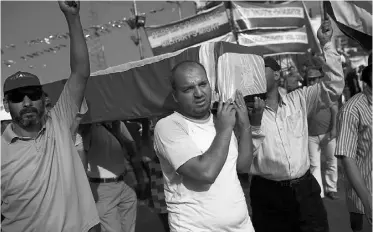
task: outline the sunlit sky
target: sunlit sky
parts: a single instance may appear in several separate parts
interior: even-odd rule
[[[1,88],[6,77],[20,70],[31,72],[39,76],[43,84],[68,77],[70,72],[69,61],[69,39],[62,39],[51,41],[51,44],[43,43],[29,46],[25,41],[46,37],[53,34],[60,33],[64,33],[68,31],[67,25],[63,15],[55,1],[1,1],[1,47],[4,52],[1,57],[2,63],[5,60],[12,60],[16,62],[10,68],[1,63]],[[130,37],[131,35],[135,35],[135,31],[126,26],[121,28],[113,29],[111,33],[101,36],[100,41],[104,47],[106,63],[109,67],[140,59],[138,47],[135,46]],[[81,19],[83,28],[87,28],[92,25],[103,24],[113,20],[116,20],[131,16],[130,9],[133,3],[132,1],[115,1],[97,2],[83,1],[81,4]],[[178,11],[176,4],[158,1],[137,1],[138,12],[142,12],[147,13],[153,10],[164,8],[162,12],[151,14],[147,14],[146,25],[162,25],[179,19]],[[35,52],[40,51],[60,44],[64,44],[68,46],[55,53],[45,53],[37,57],[24,61],[19,57]],[[182,16],[187,17],[195,14],[195,7],[192,1],[182,3]],[[145,57],[152,56],[151,49],[146,37],[145,33],[141,30],[141,36],[143,43],[143,48]],[[319,2],[306,2],[307,7],[312,7],[315,14],[319,11]],[[91,69],[92,73],[98,69],[94,64],[96,62],[91,62],[92,66]],[[91,9],[97,13],[97,17],[91,17]],[[16,48],[5,48],[9,44],[14,44]],[[32,65],[33,68],[28,67]]]

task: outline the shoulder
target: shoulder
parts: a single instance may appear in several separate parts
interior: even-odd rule
[[[355,112],[359,110],[359,106],[365,101],[365,95],[362,93],[358,93],[351,98],[341,107],[341,111],[344,112]]]
[[[154,130],[154,134],[161,135],[165,135],[176,132],[177,131],[186,131],[187,125],[185,120],[181,115],[177,113],[174,113],[158,121],[156,125]]]

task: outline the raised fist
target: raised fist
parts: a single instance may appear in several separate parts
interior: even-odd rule
[[[61,11],[66,15],[75,15],[79,14],[80,4],[80,2],[78,1],[58,1]]]
[[[317,36],[322,47],[328,42],[331,41],[332,36],[333,32],[333,30],[330,18],[328,17],[330,16],[326,16],[325,20],[324,20],[320,26],[320,27],[317,32]]]

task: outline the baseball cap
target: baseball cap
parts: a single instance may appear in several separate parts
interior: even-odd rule
[[[265,67],[269,67],[274,71],[280,71],[281,69],[280,65],[278,64],[276,60],[271,57],[265,57],[264,59]]]
[[[23,72],[19,71],[18,72],[10,76],[5,80],[4,85],[3,91],[5,93],[12,90],[24,87],[34,86],[37,87],[41,87],[41,85],[39,79],[36,75],[27,72]]]

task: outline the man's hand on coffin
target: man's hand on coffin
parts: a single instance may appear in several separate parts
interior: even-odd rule
[[[236,112],[236,124],[239,130],[240,129],[244,129],[249,127],[250,125],[250,121],[248,115],[248,111],[246,107],[244,99],[242,94],[241,91],[237,90],[235,94],[235,98],[236,100],[234,101]]]
[[[252,126],[261,126],[261,122],[264,110],[265,105],[265,101],[257,97],[255,97],[254,107],[253,108],[249,108],[248,113],[250,121]]]
[[[234,105],[232,99],[229,99],[228,101],[224,103],[220,100],[218,106],[215,125],[217,133],[222,132],[228,130],[233,130],[236,120],[235,113],[236,115],[236,110]]]

